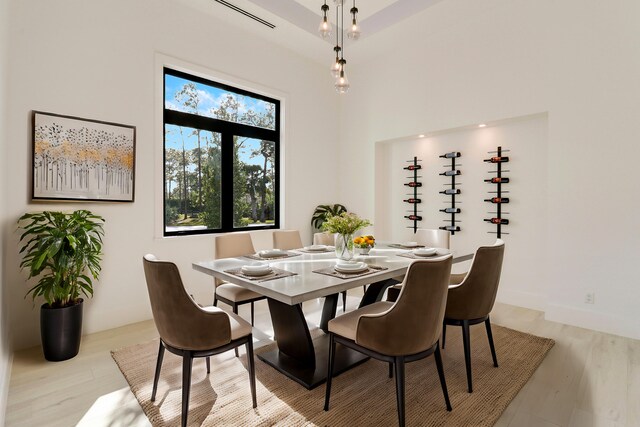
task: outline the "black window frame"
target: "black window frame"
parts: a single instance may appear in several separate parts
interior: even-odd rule
[[[221,227],[217,229],[210,229],[167,231],[166,226],[166,199],[167,195],[163,184],[163,233],[164,237],[177,236],[211,234],[270,229],[279,229],[280,223],[280,101],[276,99],[166,67],[163,67],[163,182],[165,182],[166,152],[166,125],[172,125],[189,127],[214,132],[221,133]],[[269,225],[238,227],[234,226],[234,198],[233,175],[234,136],[245,137],[273,141],[275,145],[274,150],[274,158],[275,179],[274,188],[274,223]],[[166,79],[167,75],[210,86],[237,94],[246,96],[275,104],[275,130],[267,129],[174,110],[167,109],[165,100],[166,92]]]

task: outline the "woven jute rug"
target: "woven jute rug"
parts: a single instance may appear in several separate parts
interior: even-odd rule
[[[189,425],[216,426],[397,426],[395,380],[388,378],[388,364],[371,360],[336,377],[333,382],[330,411],[323,411],[325,385],[310,391],[299,385],[255,357],[258,407],[252,408],[246,360],[243,354],[238,358],[230,351],[212,358],[211,373],[207,376],[204,358],[194,361],[189,416]],[[553,345],[554,341],[494,325],[493,330],[499,365],[498,369],[493,366],[484,326],[471,327],[471,340],[474,393],[468,394],[460,327],[447,327],[446,349],[442,351],[445,374],[453,410],[446,411],[433,356],[406,365],[406,421],[408,426],[492,426],[518,392],[527,382]],[[181,414],[181,358],[166,351],[155,403],[150,401],[158,344],[157,340],[113,351],[112,355],[153,426],[179,426]],[[274,344],[256,350],[256,354],[273,349]]]

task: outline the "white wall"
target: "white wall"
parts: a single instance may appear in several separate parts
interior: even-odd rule
[[[0,198],[3,202],[0,206],[0,426],[4,425],[7,397],[10,377],[12,356],[8,336],[9,329],[8,304],[5,296],[8,282],[5,278],[5,227],[1,225],[5,223],[6,216],[5,212],[7,203],[4,203],[6,193],[5,189],[8,178],[6,171],[7,166],[6,143],[7,129],[6,110],[7,102],[6,98],[7,80],[7,53],[8,41],[7,37],[8,19],[8,3],[4,0],[0,0]]]
[[[64,0],[53,2],[45,0],[13,0],[11,4],[10,86],[8,120],[9,161],[6,173],[13,179],[6,189],[7,215],[2,224],[7,242],[5,278],[10,290],[11,326],[16,348],[38,344],[38,304],[33,308],[30,299],[23,299],[26,290],[25,275],[18,270],[17,235],[13,232],[15,220],[25,211],[88,208],[106,217],[103,272],[94,297],[85,308],[84,332],[88,333],[150,318],[148,299],[140,258],[150,252],[175,261],[179,266],[187,286],[200,302],[212,301],[212,279],[191,270],[191,262],[213,257],[213,236],[160,238],[154,222],[162,202],[156,191],[160,185],[162,132],[156,111],[163,101],[157,79],[159,71],[158,58],[172,57],[181,63],[193,63],[197,70],[226,76],[240,84],[284,96],[286,130],[283,186],[285,227],[301,229],[305,241],[310,242],[310,216],[316,204],[332,202],[337,191],[333,174],[327,174],[313,183],[313,191],[309,191],[305,173],[312,164],[330,162],[338,140],[336,94],[322,85],[326,80],[326,69],[262,39],[259,31],[275,31],[266,28],[249,33],[214,14],[226,8],[211,3],[208,13],[190,8],[187,1],[157,0],[90,2],[82,0]],[[29,202],[30,110],[39,110],[128,124],[137,126],[136,202],[132,204],[35,204]],[[271,242],[269,233],[257,233],[256,247],[263,247]],[[243,26],[261,25],[247,19]]]
[[[352,184],[341,188],[340,199],[349,203],[362,214],[374,216],[375,192],[373,174],[352,168],[354,160],[373,165],[374,142],[542,112],[548,112],[548,133],[547,170],[521,179],[535,180],[541,191],[547,190],[547,227],[531,224],[543,244],[532,244],[529,251],[543,253],[542,263],[524,259],[513,265],[546,290],[546,318],[640,339],[640,321],[636,315],[640,294],[635,263],[640,255],[640,194],[637,190],[640,170],[636,165],[640,154],[640,121],[636,118],[640,107],[640,25],[640,3],[635,0],[568,0],[564,1],[488,0],[481,4],[452,0],[441,3],[380,34],[363,40],[362,51],[371,52],[379,45],[378,58],[350,66],[351,90],[341,106],[345,124],[340,137],[344,141],[341,166],[344,181]],[[584,304],[585,292],[595,292],[595,305]],[[503,280],[501,287],[516,289],[520,284]],[[536,197],[535,192],[517,195],[520,200]],[[383,49],[392,40],[393,49]]]

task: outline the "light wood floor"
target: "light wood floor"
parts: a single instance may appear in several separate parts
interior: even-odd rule
[[[605,426],[609,427],[640,426],[640,341],[620,337],[546,321],[541,312],[497,303],[492,316],[492,322],[515,329],[555,339],[556,344],[532,378],[510,405],[497,423],[501,427],[522,427],[531,426],[552,427],[561,426],[582,427]],[[78,356],[70,361],[51,363],[44,361],[39,347],[17,352],[14,357],[6,420],[8,426],[150,426],[148,422],[120,372],[111,358],[109,351],[158,337],[153,322],[147,321],[85,336]],[[272,332],[266,302],[262,301],[256,305],[256,347],[268,343]],[[321,307],[320,302],[312,301],[303,305],[311,324],[318,324]],[[356,308],[360,296],[356,290],[350,292],[348,309]],[[240,314],[247,318],[249,307],[240,307]],[[484,333],[484,327],[471,332]]]

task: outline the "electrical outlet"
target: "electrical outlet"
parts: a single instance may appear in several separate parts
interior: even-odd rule
[[[584,302],[587,304],[594,304],[595,298],[595,293],[593,292],[587,292],[585,295]]]

